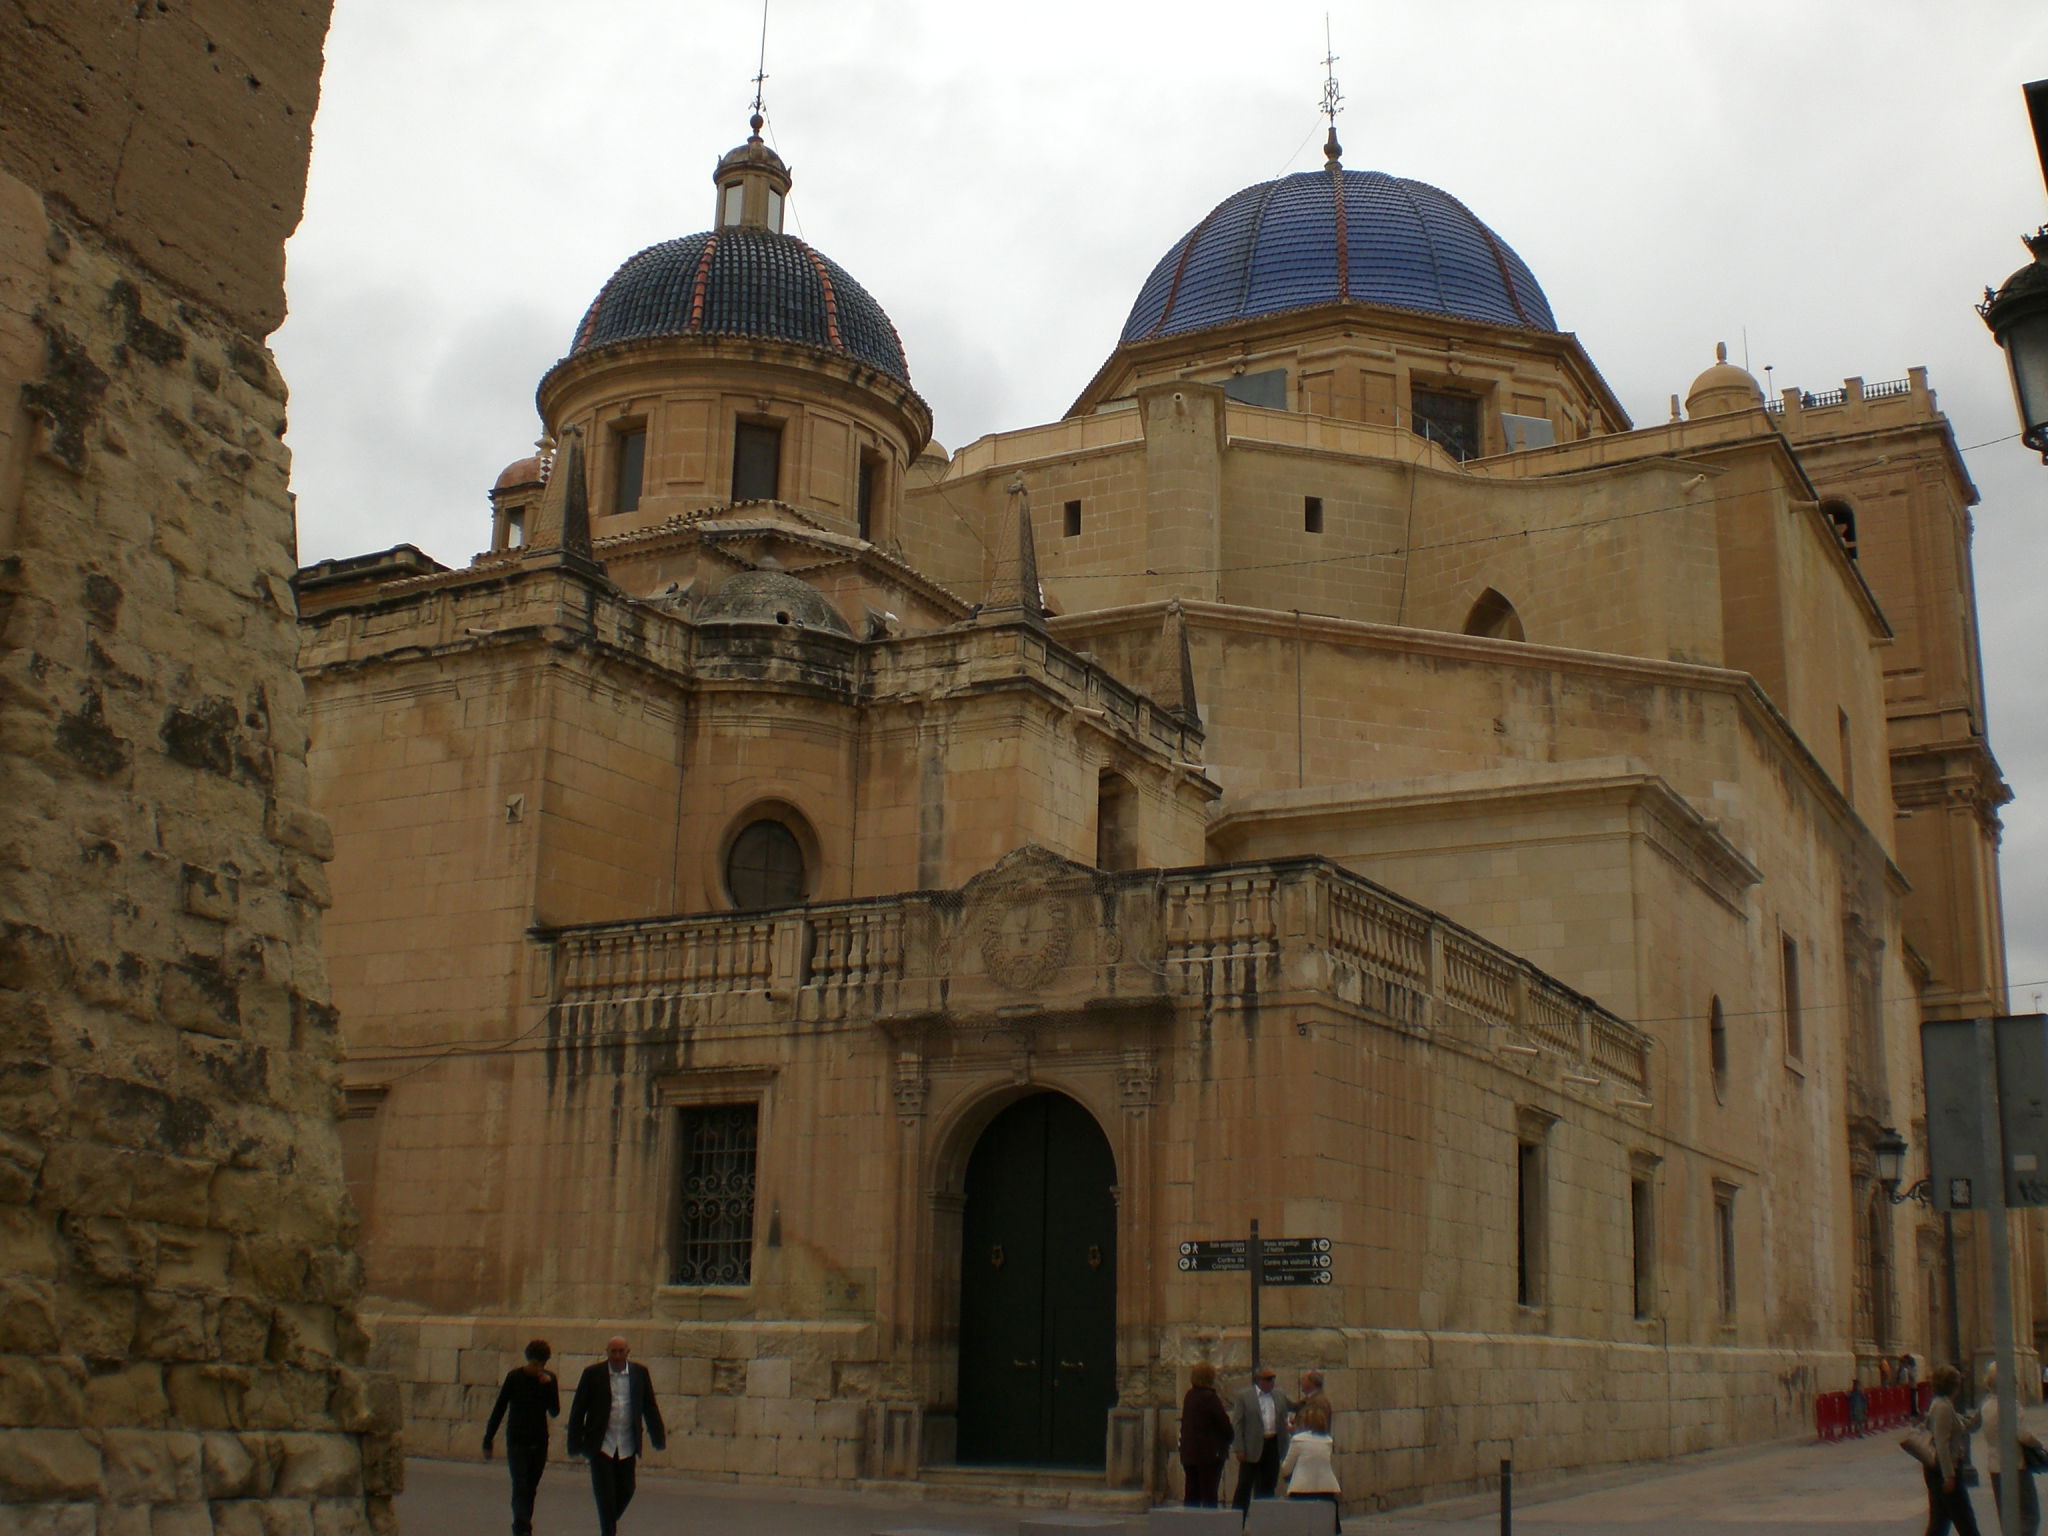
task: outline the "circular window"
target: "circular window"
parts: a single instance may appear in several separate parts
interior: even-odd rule
[[[780,820],[761,819],[748,824],[733,841],[726,862],[726,883],[731,900],[740,909],[765,909],[796,904],[804,900],[805,872],[804,854],[795,833]]]

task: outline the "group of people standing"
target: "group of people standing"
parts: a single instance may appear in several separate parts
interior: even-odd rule
[[[1934,1394],[1924,1421],[1934,1460],[1922,1465],[1930,1510],[1925,1536],[1980,1536],[1969,1489],[1971,1481],[1971,1440],[1973,1432],[1981,1432],[1983,1447],[1978,1464],[1989,1477],[1993,1501],[2003,1527],[2001,1440],[1998,1421],[1997,1374],[1995,1363],[1986,1370],[1981,1406],[1965,1412],[1954,1400],[1963,1383],[1961,1373],[1951,1365],[1937,1366],[1930,1379]],[[2017,1507],[2019,1530],[2006,1536],[2037,1536],[2041,1519],[2032,1462],[2044,1453],[2040,1440],[2021,1426],[2015,1437],[2025,1465],[2018,1468]]]
[[[1247,1512],[1254,1497],[1274,1497],[1285,1479],[1287,1498],[1338,1504],[1341,1491],[1332,1460],[1331,1407],[1319,1370],[1301,1372],[1298,1397],[1292,1400],[1277,1386],[1276,1368],[1261,1363],[1254,1371],[1254,1380],[1226,1408],[1216,1386],[1218,1375],[1215,1365],[1204,1361],[1193,1366],[1181,1410],[1179,1451],[1184,1473],[1184,1503],[1190,1507],[1218,1507],[1225,1464],[1234,1460],[1237,1469],[1233,1505]]]
[[[588,1459],[601,1536],[616,1536],[618,1520],[635,1495],[637,1461],[644,1440],[658,1450],[665,1448],[666,1432],[648,1368],[631,1360],[628,1340],[616,1336],[608,1341],[605,1360],[589,1365],[579,1376],[567,1426],[567,1453]],[[482,1443],[484,1457],[490,1459],[501,1423],[505,1425],[506,1457],[511,1483],[512,1529],[516,1536],[530,1536],[537,1489],[548,1459],[549,1420],[560,1415],[559,1381],[547,1367],[552,1351],[546,1340],[534,1339],[524,1348],[524,1364],[506,1376],[488,1421]]]

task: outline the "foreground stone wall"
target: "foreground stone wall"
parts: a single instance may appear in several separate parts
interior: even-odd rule
[[[318,948],[328,833],[306,807],[304,702],[296,679],[284,388],[261,341],[282,313],[281,242],[300,209],[326,6],[130,7],[74,3],[0,23],[0,451],[0,1089],[0,1532],[247,1534],[388,1531],[399,1472],[396,1388],[364,1367],[370,1343],[352,1308],[361,1285],[340,1169],[336,1028]]]

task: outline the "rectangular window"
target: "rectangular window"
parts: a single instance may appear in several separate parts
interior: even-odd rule
[[[1517,1241],[1517,1301],[1521,1306],[1536,1307],[1543,1304],[1544,1247],[1545,1227],[1543,1148],[1541,1143],[1518,1142],[1516,1219]]]
[[[1655,1293],[1654,1233],[1652,1183],[1646,1176],[1631,1179],[1630,1196],[1633,1314],[1639,1321],[1654,1316]]]
[[[744,183],[734,182],[724,189],[722,224],[730,226],[739,224],[742,218],[744,191]]]
[[[618,431],[614,436],[615,469],[613,511],[619,514],[629,513],[638,509],[643,488],[646,442],[646,430],[643,426]]]
[[[779,488],[779,461],[782,432],[779,424],[741,421],[735,427],[732,498],[735,502],[777,499]]]
[[[1781,980],[1784,1023],[1784,1047],[1787,1057],[1795,1062],[1803,1060],[1803,1023],[1801,1011],[1799,956],[1798,944],[1793,938],[1781,935]]]
[[[1482,449],[1480,423],[1479,399],[1472,396],[1435,391],[1417,387],[1411,393],[1411,429],[1442,447],[1456,459],[1462,461],[1479,456]]]
[[[1077,537],[1081,531],[1082,513],[1082,502],[1078,500],[1065,501],[1063,516],[1063,532],[1065,537]]]
[[[526,518],[526,510],[523,506],[509,509],[506,515],[506,528],[505,549],[517,549],[523,547],[525,540]]]
[[[679,1157],[671,1284],[686,1286],[747,1285],[751,1279],[756,1173],[758,1104],[744,1103],[678,1108]]]
[[[1311,534],[1320,534],[1324,529],[1322,497],[1305,496],[1303,504],[1303,521],[1304,531]]]
[[[860,456],[857,489],[857,533],[860,538],[872,541],[874,526],[873,518],[876,487],[879,471],[879,461],[874,455],[865,453]]]
[[[1714,1221],[1715,1255],[1719,1310],[1724,1322],[1734,1322],[1737,1302],[1735,1239],[1735,1188],[1717,1181],[1714,1186]]]

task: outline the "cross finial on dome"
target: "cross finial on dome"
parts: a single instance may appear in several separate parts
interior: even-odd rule
[[[765,49],[768,19],[768,0],[763,0],[761,34],[756,74],[753,78],[755,91],[751,106],[752,114],[750,121],[753,139],[758,140],[765,122],[765,107],[764,88],[767,75],[765,69]]]
[[[1329,119],[1329,129],[1325,145],[1326,167],[1332,169],[1340,169],[1342,147],[1338,139],[1335,124],[1343,99],[1334,71],[1334,64],[1337,60],[1331,40],[1329,17],[1326,11],[1326,55],[1324,60],[1326,75],[1319,110]]]

